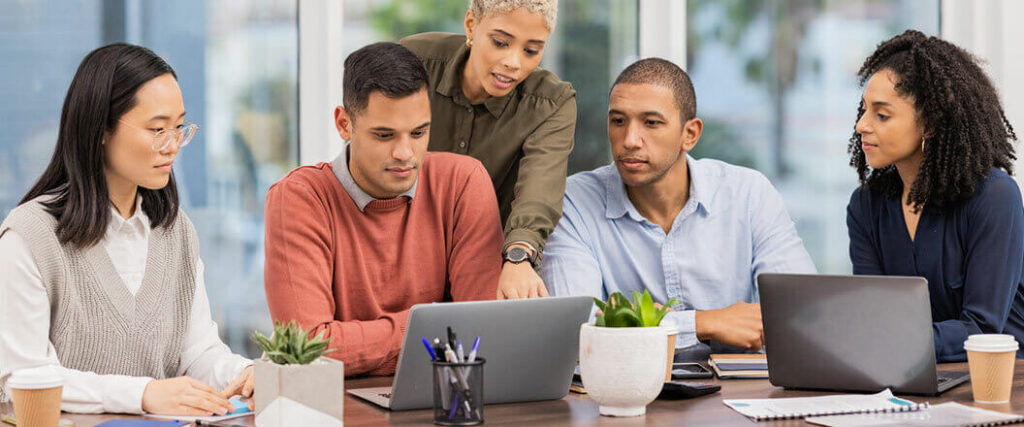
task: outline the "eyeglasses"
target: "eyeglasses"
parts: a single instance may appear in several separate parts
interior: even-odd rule
[[[187,122],[177,128],[165,129],[155,132],[151,146],[154,151],[159,152],[164,150],[170,145],[172,141],[176,143],[179,149],[187,145],[195,135],[198,130],[198,125]],[[118,121],[136,129],[152,132],[152,130],[133,125],[123,120]]]

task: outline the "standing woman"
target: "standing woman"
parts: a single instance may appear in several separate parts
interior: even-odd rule
[[[573,146],[577,110],[574,89],[551,72],[538,68],[548,38],[555,26],[558,0],[472,0],[465,17],[465,34],[427,33],[407,37],[400,42],[420,57],[431,76],[431,98],[432,122],[428,149],[469,155],[481,161],[489,173],[497,195],[505,238],[503,249],[504,262],[498,288],[498,298],[523,298],[549,295],[535,269],[549,235],[560,218],[566,179],[568,156]]]
[[[5,382],[16,369],[53,365],[63,378],[62,409],[69,412],[149,413],[175,415],[224,414],[232,409],[227,398],[235,394],[252,395],[252,362],[231,352],[220,340],[209,309],[195,229],[180,208],[171,166],[180,148],[188,143],[198,127],[186,122],[182,95],[171,67],[147,48],[125,44],[114,44],[96,49],[84,58],[72,81],[63,106],[55,151],[44,174],[0,226],[0,395],[11,396]]]
[[[866,84],[849,150],[862,185],[853,193],[847,210],[850,252],[854,274],[920,276],[928,279],[936,356],[939,362],[965,361],[964,343],[969,334],[1008,333],[1024,344],[1024,209],[1019,188],[1011,177],[1016,137],[1002,110],[998,94],[971,54],[945,41],[910,30],[879,45],[858,73],[862,85]]]

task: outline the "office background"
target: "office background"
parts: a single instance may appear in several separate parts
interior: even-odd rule
[[[213,314],[227,343],[236,351],[253,357],[259,352],[247,339],[251,329],[271,329],[263,288],[263,204],[267,188],[295,166],[329,160],[341,146],[332,121],[333,106],[340,104],[342,63],[346,55],[366,43],[427,31],[461,32],[468,0],[366,0],[322,1],[270,0],[183,0],[172,2],[137,0],[0,0],[0,163],[0,217],[6,216],[46,166],[53,149],[63,97],[79,61],[87,52],[108,42],[123,41],[145,45],[167,60],[177,71],[190,121],[201,126],[198,135],[180,155],[175,168],[184,208],[198,229]],[[1012,20],[1024,15],[1024,2],[945,0],[560,0],[558,25],[549,42],[542,64],[576,86],[579,106],[576,147],[570,158],[570,174],[610,162],[605,126],[608,89],[619,70],[640,57],[661,56],[683,65],[693,77],[698,99],[698,115],[705,120],[704,136],[693,154],[751,167],[765,173],[780,190],[802,238],[821,272],[850,273],[844,209],[857,180],[845,154],[860,94],[854,75],[865,57],[882,41],[909,28],[944,37],[986,59],[988,71],[999,88],[1011,123],[1024,130],[1024,47],[1024,29]]]

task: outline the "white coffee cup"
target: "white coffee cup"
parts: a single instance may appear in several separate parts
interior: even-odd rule
[[[1020,345],[1013,335],[1001,334],[971,334],[964,343],[964,347],[967,353],[973,393],[975,402],[982,403],[1004,403],[1009,401],[1012,388],[1016,353]]]
[[[32,427],[37,426],[54,427],[58,426],[61,410],[61,402],[63,378],[54,366],[48,365],[39,367],[22,369],[14,371],[8,379],[7,384],[11,391],[17,421],[19,427],[27,426]]]

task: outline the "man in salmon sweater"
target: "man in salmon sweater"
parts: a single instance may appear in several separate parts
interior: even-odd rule
[[[275,322],[295,320],[313,334],[324,332],[334,350],[329,356],[344,362],[346,374],[389,375],[395,371],[411,305],[421,303],[494,299],[501,267],[502,232],[496,198],[489,176],[480,162],[468,156],[446,153],[427,153],[431,118],[427,72],[418,58],[406,48],[394,43],[373,43],[354,52],[345,60],[343,105],[335,108],[335,124],[341,138],[349,142],[332,162],[297,168],[269,189],[266,204],[266,248],[265,287],[270,312]]]

